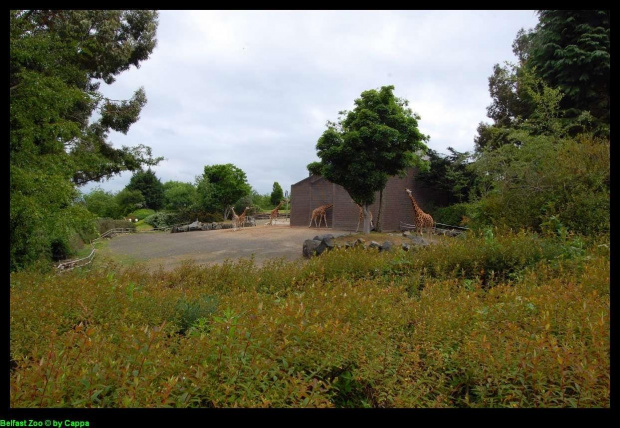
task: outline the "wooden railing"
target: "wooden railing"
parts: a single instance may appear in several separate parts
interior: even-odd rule
[[[110,238],[116,235],[120,234],[131,233],[136,233],[135,229],[131,228],[115,228],[107,231],[102,234],[98,237],[94,239],[90,242],[91,250],[90,254],[87,256],[82,258],[65,261],[62,262],[55,267],[60,272],[71,270],[77,267],[85,266],[91,263],[94,258],[96,251],[94,244],[98,241],[104,238]]]
[[[448,231],[458,232],[458,234],[462,233],[470,229],[463,227],[457,226],[444,224],[440,223],[435,223],[433,228],[433,232],[437,234],[437,230]],[[415,230],[415,225],[408,224],[400,221],[400,230]]]

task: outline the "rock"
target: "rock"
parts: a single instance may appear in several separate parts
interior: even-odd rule
[[[222,228],[222,224],[217,223],[213,223],[215,224],[215,227],[213,227],[213,230],[221,230]]]
[[[426,246],[430,245],[429,242],[419,236],[411,236],[412,242],[415,245]]]
[[[302,252],[304,257],[309,258],[316,254],[317,254],[317,247],[319,247],[322,243],[322,241],[308,239],[304,241],[303,246]]]
[[[375,248],[380,249],[381,245],[377,242],[375,241],[371,241],[369,244],[369,248]]]
[[[325,235],[322,240],[322,243],[329,249],[333,249],[335,246],[334,240],[332,235]]]
[[[355,241],[354,245],[363,245],[365,244],[365,240],[363,238],[359,238]]]
[[[410,247],[409,244],[403,243],[402,244],[402,249],[405,251],[409,251]]]
[[[320,241],[319,242],[318,240],[319,244],[315,249],[315,254],[318,255],[322,254],[324,251],[328,249],[327,245],[326,245],[324,240]],[[329,249],[331,249],[330,247]]]
[[[323,235],[318,235],[313,238],[315,240],[322,240],[327,238],[332,239],[334,238],[334,235],[330,234],[327,234]]]
[[[407,237],[409,237],[411,234],[412,233],[408,231],[404,231],[402,234],[402,236]]]
[[[380,246],[380,251],[390,251],[392,248],[392,243],[389,241],[385,241],[381,247]]]
[[[345,249],[350,248],[354,246],[354,244],[348,241],[346,242],[345,243]]]

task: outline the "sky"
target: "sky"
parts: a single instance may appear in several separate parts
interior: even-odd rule
[[[490,122],[485,110],[491,102],[487,83],[495,64],[516,61],[511,46],[519,29],[533,29],[539,20],[534,10],[406,10],[402,11],[258,10],[246,11],[164,10],[159,12],[157,44],[149,59],[119,75],[112,85],[101,84],[101,93],[112,99],[129,99],[139,87],[144,87],[148,102],[126,135],[112,131],[109,140],[114,147],[146,145],[165,159],[152,169],[163,183],[170,180],[194,183],[206,165],[231,163],[245,171],[250,186],[261,194],[270,194],[276,181],[285,191],[308,175],[307,164],[317,160],[316,142],[325,130],[327,121],[338,121],[338,111],[352,109],[363,91],[393,84],[395,96],[409,100],[410,108],[422,118],[418,122],[420,132],[430,137],[428,148],[444,154],[449,146],[460,152],[473,150],[476,130],[480,122]],[[123,190],[133,173],[125,172],[104,182],[87,184],[80,190],[86,194],[96,186],[113,193]]]

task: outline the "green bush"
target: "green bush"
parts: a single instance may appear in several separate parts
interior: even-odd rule
[[[467,204],[456,204],[446,207],[436,208],[433,214],[434,219],[436,223],[440,223],[455,226],[462,226],[463,219],[467,216]]]
[[[203,211],[196,209],[185,209],[177,211],[177,217],[178,223],[186,223],[193,222],[197,220],[204,223],[219,222],[223,222],[224,220],[222,213],[212,213]]]
[[[144,222],[156,228],[163,228],[172,226],[178,222],[178,217],[176,214],[167,212],[159,211],[154,214],[147,216],[149,217],[144,218]]]
[[[257,267],[252,259],[205,267],[187,263],[172,271],[148,271],[138,264],[123,270],[106,263],[53,276],[48,273],[21,272],[10,275],[11,298],[10,343],[11,352],[10,405],[14,407],[387,407],[610,407],[610,263],[609,236],[537,235],[530,232],[513,233],[490,229],[482,233],[470,233],[413,251],[333,250],[313,259],[290,262],[275,259]]]
[[[506,145],[496,150],[485,152],[471,166],[477,173],[479,187],[485,189],[479,199],[469,204],[468,211],[472,220],[471,227],[506,226],[513,229],[530,228],[540,231],[542,224],[554,216],[571,231],[581,234],[594,234],[605,233],[610,230],[610,142],[583,135],[570,140],[541,136],[532,136],[522,133],[514,133],[514,138],[520,138],[520,146]]]
[[[138,209],[128,214],[128,218],[129,217],[137,218],[139,220],[143,220],[149,216],[155,214],[156,212],[155,210],[151,209]]]

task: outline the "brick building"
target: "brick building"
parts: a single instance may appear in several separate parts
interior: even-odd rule
[[[327,219],[328,227],[346,230],[355,230],[357,226],[359,217],[359,210],[346,190],[341,186],[330,182],[321,176],[312,175],[291,186],[291,203],[290,226],[308,226],[311,219],[312,211],[319,206],[332,203],[334,207],[327,211]],[[428,212],[431,201],[436,207],[445,205],[445,195],[414,179],[417,170],[413,168],[408,170],[407,175],[402,178],[395,176],[389,179],[383,192],[382,231],[394,231],[399,230],[401,221],[409,224],[413,224],[413,209],[405,188],[411,189],[416,201],[423,210]],[[376,192],[375,203],[369,207],[376,222],[379,206],[379,192]],[[364,227],[360,223],[360,231]]]

